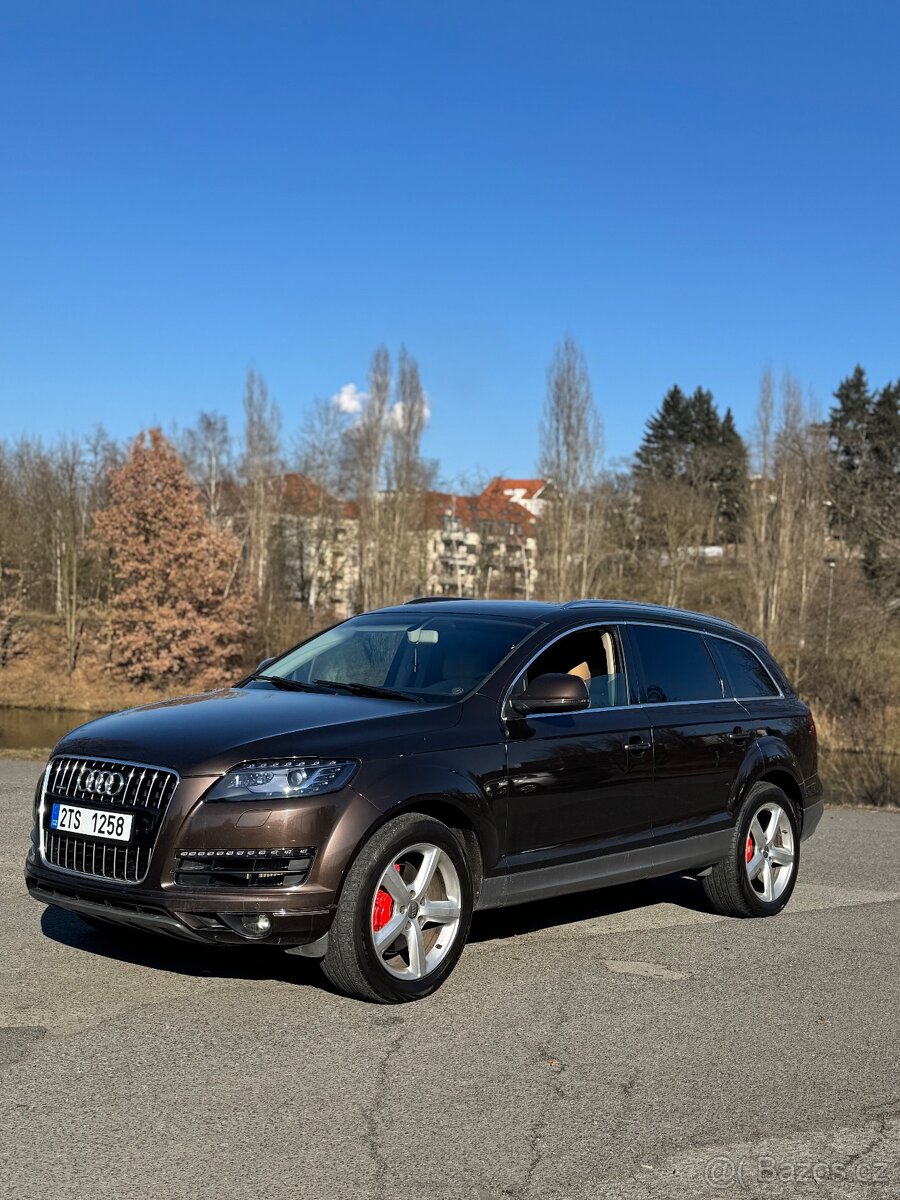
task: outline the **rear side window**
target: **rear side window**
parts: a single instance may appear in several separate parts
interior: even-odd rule
[[[755,654],[736,643],[717,638],[714,642],[716,651],[721,660],[732,687],[734,696],[739,699],[768,697],[777,695],[778,691],[771,677]]]
[[[629,628],[631,636],[637,644],[643,670],[645,701],[649,704],[721,699],[723,694],[718,671],[701,636],[691,631],[645,625],[634,625]]]

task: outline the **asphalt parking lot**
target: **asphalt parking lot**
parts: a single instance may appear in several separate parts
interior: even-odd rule
[[[450,982],[432,999],[403,1007],[369,1006],[329,993],[312,965],[267,951],[210,951],[147,938],[104,936],[60,910],[44,910],[28,898],[21,881],[36,763],[0,761],[0,1195],[16,1200],[79,1197],[298,1200],[367,1197],[425,1200],[441,1198],[779,1196],[900,1197],[900,813],[828,810],[816,838],[804,844],[800,883],[787,912],[772,921],[732,921],[711,915],[695,882],[672,878],[477,918],[472,940]]]

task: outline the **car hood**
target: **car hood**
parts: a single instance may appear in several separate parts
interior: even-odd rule
[[[396,701],[340,694],[292,692],[253,686],[195,695],[113,713],[90,722],[70,732],[57,745],[53,753],[113,759],[170,767],[185,775],[215,775],[249,759],[312,755],[358,757],[363,751],[378,754],[372,743],[399,737],[417,738],[458,723],[461,705],[424,706]]]

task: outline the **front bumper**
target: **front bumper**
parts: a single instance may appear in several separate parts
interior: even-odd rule
[[[193,942],[228,945],[304,946],[319,940],[330,928],[345,871],[377,812],[361,795],[349,787],[333,795],[273,803],[204,802],[202,798],[213,780],[208,777],[181,777],[162,819],[144,879],[134,883],[64,868],[48,861],[43,851],[49,798],[39,800],[25,872],[27,890],[37,901],[126,927],[140,929]],[[299,886],[201,886],[176,869],[184,851],[244,851],[251,847],[258,851],[291,845],[315,848],[309,872]],[[264,938],[240,932],[240,917],[266,913],[272,926]]]
[[[274,897],[268,903],[255,897],[250,904],[238,896],[221,894],[216,903],[185,897],[173,905],[170,898],[152,894],[139,895],[130,890],[127,896],[93,887],[93,881],[77,882],[64,881],[28,864],[25,875],[28,894],[41,903],[62,908],[116,925],[171,937],[185,941],[224,945],[244,945],[251,944],[287,947],[302,946],[319,940],[329,929],[333,916],[333,909],[300,909],[276,908]],[[232,915],[256,914],[266,912],[272,922],[272,931],[264,938],[248,938],[238,933],[221,918],[220,913]]]

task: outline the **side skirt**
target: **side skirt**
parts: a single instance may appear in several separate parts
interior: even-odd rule
[[[725,829],[618,853],[484,878],[477,910],[496,908],[678,872],[706,868],[726,857],[731,845],[732,829]]]

